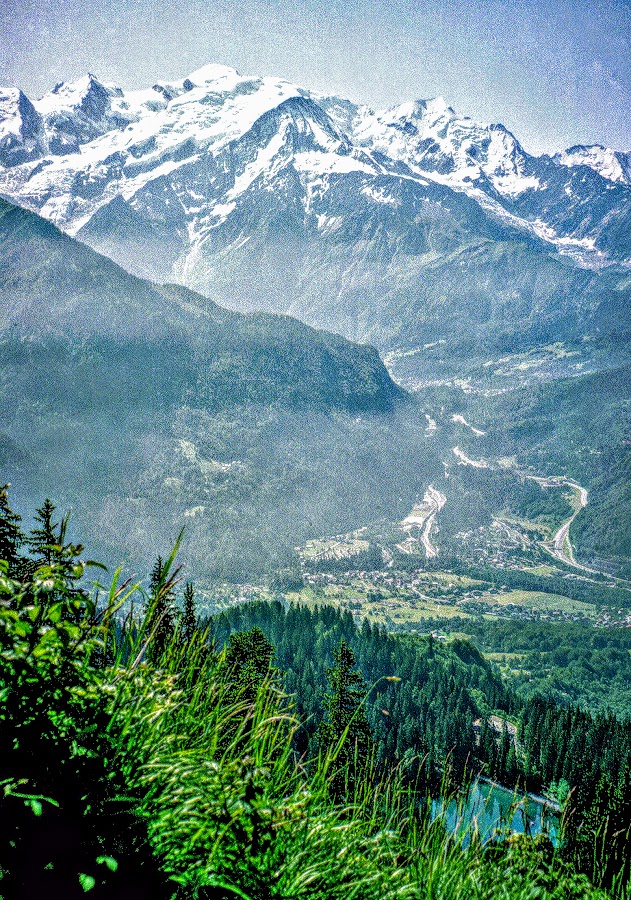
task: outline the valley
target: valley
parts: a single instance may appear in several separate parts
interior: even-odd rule
[[[56,503],[73,508],[75,528],[84,530],[103,559],[114,562],[121,552],[132,565],[153,545],[167,546],[184,525],[183,556],[191,571],[211,580],[260,576],[290,560],[297,544],[365,528],[390,557],[404,554],[411,565],[444,556],[511,566],[514,558],[532,565],[545,563],[551,553],[572,562],[565,536],[571,522],[572,545],[583,517],[600,515],[588,484],[598,474],[604,434],[608,432],[608,454],[616,445],[617,400],[602,393],[582,446],[576,443],[577,425],[538,450],[535,442],[546,433],[537,426],[511,440],[512,403],[525,392],[539,403],[565,383],[582,404],[593,403],[592,374],[483,394],[438,384],[407,394],[391,379],[375,351],[282,318],[231,313],[184,289],[141,282],[31,214],[5,204],[0,222],[2,250],[13,272],[0,286],[5,314],[2,336],[3,467],[23,503],[37,504],[54,483]],[[594,564],[579,546],[575,561],[590,568],[624,575],[624,563],[607,558]],[[578,484],[590,493],[590,503],[579,511],[571,499]],[[56,300],[58,283],[64,283],[65,302]],[[53,382],[45,376],[51,364],[58,374]],[[22,393],[25,401],[16,407],[13,398]],[[555,347],[555,359],[568,356]],[[607,541],[618,539],[608,528]]]
[[[533,158],[502,125],[477,125],[441,101],[423,100],[379,111],[270,77],[243,77],[235,70],[210,64],[182,79],[131,92],[89,76],[32,101],[17,89],[6,89],[0,104],[0,189],[4,196],[60,227],[66,236],[7,211],[3,253],[13,269],[4,281],[2,341],[54,340],[62,332],[73,350],[52,350],[67,383],[106,397],[100,422],[76,414],[68,402],[60,422],[45,421],[50,392],[15,410],[10,399],[34,377],[16,347],[4,353],[5,419],[2,440],[22,454],[7,470],[28,503],[53,480],[60,503],[74,506],[80,529],[99,510],[98,542],[106,559],[123,543],[130,562],[155,540],[164,544],[186,524],[186,561],[209,578],[265,572],[291,555],[296,544],[412,516],[393,551],[502,561],[516,554],[542,564],[548,556],[620,577],[631,574],[631,549],[625,524],[628,445],[628,323],[630,247],[624,235],[631,203],[628,159],[623,154],[589,147]],[[74,430],[77,458],[91,457],[99,497],[91,511],[58,466],[54,450]],[[150,369],[161,386],[120,470],[108,464],[124,442],[116,416],[146,416]],[[148,366],[122,366],[140,385],[134,397],[110,375],[124,354],[149,357],[162,345]],[[345,345],[265,315],[287,314],[356,342]],[[563,500],[564,485],[580,485],[590,499],[580,510]],[[50,323],[35,310],[55,297],[60,284],[69,300],[55,303]],[[95,461],[86,447],[94,427],[104,450]],[[226,308],[248,312],[245,319],[230,318]],[[43,426],[45,440],[29,441]],[[532,479],[553,477],[547,488]],[[105,392],[98,383],[109,366]]]
[[[230,604],[259,599],[272,599],[280,594],[289,602],[330,603],[351,611],[359,624],[365,616],[393,630],[423,630],[427,620],[443,618],[495,618],[525,621],[583,621],[599,628],[622,627],[631,625],[631,590],[625,581],[602,576],[597,573],[581,574],[581,566],[557,566],[552,561],[533,566],[526,558],[516,555],[468,563],[459,558],[440,559],[437,554],[428,554],[426,560],[411,555],[409,545],[394,543],[396,536],[392,533],[390,546],[384,541],[387,531],[383,524],[327,540],[310,541],[297,550],[301,567],[280,571],[268,586],[222,584],[207,592],[208,609],[212,611]],[[400,530],[407,531],[410,527],[404,519]],[[299,590],[291,585],[305,583]]]
[[[37,44],[42,71],[0,93],[0,821],[0,899],[199,900],[629,900],[631,882],[631,150],[601,146],[601,134],[626,133],[623,35],[582,9],[513,10],[509,5],[339,5],[225,4],[80,5],[72,1],[10,11],[5,73],[24,74]],[[247,74],[204,57],[246,61],[248,43],[257,64],[273,64],[291,75]],[[404,91],[439,89],[441,52],[458,105]],[[483,101],[505,110],[507,124],[470,118]],[[36,97],[62,64],[74,75]],[[82,71],[89,57],[122,82]],[[553,133],[574,143],[553,147]]]

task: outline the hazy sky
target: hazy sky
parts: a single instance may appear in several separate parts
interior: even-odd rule
[[[182,76],[210,61],[236,66],[242,73],[279,75],[309,88],[337,93],[378,107],[441,94],[459,111],[483,122],[500,121],[510,128],[530,152],[542,152],[581,143],[600,143],[631,151],[631,0],[406,0],[114,0],[0,0],[0,84],[19,86],[34,99],[62,80],[70,81],[89,71],[103,80],[134,88]]]

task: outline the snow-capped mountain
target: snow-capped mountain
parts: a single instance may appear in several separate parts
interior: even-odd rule
[[[9,90],[0,94],[2,173],[2,190],[74,234],[114,197],[130,200],[150,183],[174,174],[179,169],[197,164],[204,158],[207,163],[248,135],[250,147],[255,146],[255,158],[245,159],[232,184],[229,177],[208,179],[203,194],[197,194],[191,185],[187,210],[196,216],[202,203],[215,219],[226,218],[236,200],[265,169],[272,174],[284,152],[294,154],[299,165],[312,150],[348,156],[353,151],[347,139],[339,134],[329,118],[306,93],[281,79],[242,79],[235,70],[211,64],[178,83],[156,84],[151,89],[124,93],[120,88],[99,83],[91,74],[72,85],[60,84],[33,105],[21,91]],[[298,141],[289,135],[293,124]],[[217,206],[219,196],[224,202]]]
[[[335,121],[350,134],[357,145],[373,148],[393,160],[401,160],[413,171],[468,194],[492,214],[526,228],[584,265],[596,267],[612,260],[628,261],[631,256],[631,155],[612,151],[602,147],[575,147],[553,156],[534,157],[525,152],[515,137],[501,124],[482,126],[467,117],[460,116],[440,98],[409,103],[380,112],[323,97],[321,103]]]
[[[557,157],[531,157],[502,125],[482,126],[458,115],[442,100],[418,101],[377,113],[343,99],[318,96],[278,78],[241,77],[234,69],[210,64],[178,82],[156,84],[148,90],[126,91],[88,76],[73,84],[61,84],[33,103],[20,90],[0,90],[0,194],[40,214],[135,273],[192,287],[229,306],[287,312],[353,337],[392,347],[471,326],[488,334],[528,334],[532,340],[549,340],[559,319],[582,330],[619,303],[625,283],[617,264],[631,260],[631,187],[628,183],[628,156],[576,147]]]
[[[587,166],[591,168],[604,178],[613,182],[631,185],[631,152],[625,153],[611,150],[600,145],[585,146],[577,145],[553,156],[556,163],[569,167],[580,166]]]

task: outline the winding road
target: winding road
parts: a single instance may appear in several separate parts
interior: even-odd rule
[[[437,514],[445,505],[447,497],[430,485],[424,495],[422,503],[415,506],[411,513],[405,518],[401,524],[404,529],[409,532],[414,528],[421,529],[420,540],[425,550],[426,558],[435,558],[438,554],[438,548],[433,545],[430,540],[430,534]]]
[[[571,518],[564,523],[558,530],[554,536],[551,548],[554,556],[562,562],[587,571],[593,571],[577,563],[574,554],[570,539],[570,528],[573,522],[581,510],[587,505],[588,499],[588,494],[587,490],[574,482],[566,481],[567,486],[573,489],[578,501],[576,508]]]
[[[574,493],[574,511],[571,517],[562,524],[550,541],[542,542],[543,548],[561,562],[587,572],[594,573],[594,570],[580,564],[576,561],[570,539],[570,527],[579,513],[588,504],[588,491],[577,483],[562,476],[551,476],[547,477],[530,475],[525,473],[519,473],[527,479],[535,481],[543,488],[568,486]]]

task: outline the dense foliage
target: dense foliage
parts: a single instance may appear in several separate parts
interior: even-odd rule
[[[376,742],[378,762],[385,770],[402,763],[408,774],[412,768],[416,784],[435,785],[447,767],[457,782],[480,771],[507,785],[521,784],[538,792],[565,781],[573,792],[570,806],[574,809],[566,852],[587,869],[594,863],[593,846],[601,846],[598,871],[610,878],[622,864],[631,825],[631,806],[624,798],[631,797],[631,718],[621,721],[609,713],[593,715],[572,705],[566,708],[535,695],[525,699],[506,687],[496,671],[469,642],[458,638],[446,644],[434,638],[398,638],[365,621],[358,630],[350,614],[326,606],[313,611],[303,607],[258,603],[235,607],[213,618],[212,633],[221,644],[231,632],[258,626],[277,648],[279,666],[284,670],[287,689],[295,694],[300,720],[306,723],[297,734],[298,748],[306,754],[324,712],[323,698],[327,667],[333,662],[340,639],[349,644],[368,683],[373,686],[366,699],[366,711]],[[602,847],[606,845],[610,854],[606,867],[602,860]],[[517,736],[510,733],[514,722]]]
[[[484,745],[474,746],[471,717],[487,704],[512,710],[515,700],[470,644],[397,639],[367,625],[358,631],[350,617],[325,608],[312,612],[278,604],[241,606],[218,618],[210,634],[196,623],[191,587],[186,585],[184,615],[172,556],[156,563],[144,603],[137,603],[138,586],[120,583],[117,572],[100,605],[83,590],[84,566],[47,503],[39,514],[49,521],[52,544],[31,535],[28,545],[4,492],[1,520],[7,555],[0,576],[0,782],[0,817],[12,825],[0,837],[0,895],[5,900],[38,896],[137,898],[277,900],[362,898],[368,900],[493,898],[559,900],[603,897],[542,839],[513,838],[484,847],[474,840],[467,847],[424,814],[423,794],[410,778],[412,757],[425,745],[438,772],[450,757],[452,779],[466,754],[480,758]],[[586,714],[570,723],[554,705],[542,703],[538,739],[551,727],[564,734],[570,725],[589,737],[593,722]],[[613,775],[620,742],[602,764],[596,798],[581,819],[586,828],[601,827],[605,768]],[[386,774],[379,758],[392,764],[402,752],[406,764]],[[598,859],[617,866],[622,857],[609,851]],[[623,799],[612,807],[620,824],[625,815]],[[591,875],[611,881],[612,872],[592,871]],[[612,722],[606,737],[618,739]],[[24,553],[38,539],[36,554]],[[316,708],[313,722],[302,718]]]
[[[563,706],[572,703],[592,712],[611,710],[621,718],[631,718],[631,630],[627,627],[595,627],[591,621],[539,622],[516,621],[507,619],[486,619],[481,617],[424,620],[423,628],[462,634],[492,659],[500,664],[503,676],[523,696],[543,695]]]
[[[286,607],[279,602],[240,605],[214,617],[210,625],[214,640],[221,646],[231,633],[259,626],[276,649],[278,666],[285,674],[285,689],[294,696],[299,719],[303,724],[297,735],[298,748],[308,759],[317,747],[319,721],[323,720],[327,706],[327,671],[340,664],[335,656],[341,643],[350,648],[367,684],[372,687],[365,701],[366,714],[374,736],[378,764],[390,768],[403,759],[412,767],[414,780],[420,778],[429,785],[440,779],[439,769],[449,758],[461,777],[468,762],[472,764],[475,745],[473,722],[478,713],[473,696],[483,696],[489,708],[510,708],[511,698],[494,672],[468,644],[447,649],[431,639],[422,646],[390,636],[384,630],[365,621],[361,629],[357,628],[350,613],[324,606],[314,611],[300,606]]]

